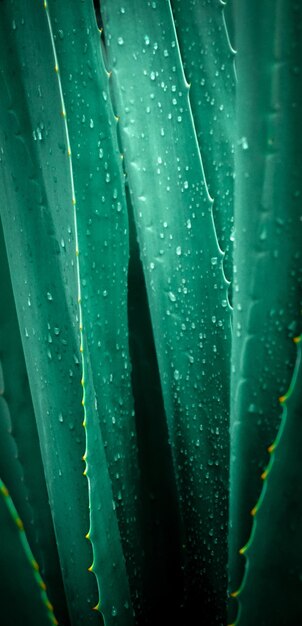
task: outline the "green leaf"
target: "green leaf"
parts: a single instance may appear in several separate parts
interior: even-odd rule
[[[280,424],[281,414],[279,400],[288,388],[295,361],[295,349],[291,338],[300,332],[301,322],[302,282],[301,261],[301,176],[300,167],[302,141],[300,119],[302,100],[301,80],[301,39],[302,17],[300,5],[293,1],[280,1],[277,8],[273,2],[238,3],[236,15],[238,58],[237,130],[235,204],[235,250],[234,254],[235,282],[233,301],[234,307],[234,332],[232,362],[231,442],[230,517],[229,549],[230,553],[230,591],[235,593],[241,583],[245,562],[238,552],[249,540],[253,518],[251,514],[258,500],[262,486],[261,474],[268,463],[268,448],[275,439]],[[235,607],[231,615],[234,620]]]
[[[0,358],[1,378],[0,401],[0,443],[1,447],[0,460],[0,475],[8,489],[23,522],[28,541],[40,565],[42,576],[49,589],[49,599],[56,607],[57,618],[64,624],[68,623],[66,603],[63,591],[63,585],[54,533],[53,524],[49,506],[35,417],[32,402],[11,284],[1,222],[0,223],[0,265],[2,290],[5,295],[0,313]]]
[[[97,576],[100,599],[97,607],[102,611],[107,624],[132,624],[135,597],[142,601],[141,585],[143,562],[143,544],[140,538],[141,503],[129,351],[127,309],[127,276],[129,257],[128,220],[120,153],[118,147],[115,120],[110,99],[108,75],[103,64],[100,39],[91,2],[83,2],[75,13],[73,3],[63,3],[51,1],[48,5],[51,30],[53,34],[58,68],[57,74],[66,107],[68,134],[71,149],[72,177],[76,202],[76,228],[77,232],[80,310],[83,351],[82,364],[86,438],[86,471],[89,483],[90,517],[90,537],[94,552],[92,570]]]
[[[35,626],[47,626],[58,624],[52,606],[49,601],[45,589],[45,585],[39,573],[39,568],[29,546],[22,521],[19,516],[12,499],[3,481],[0,478],[0,522],[1,532],[0,565],[2,574],[1,581],[1,619],[6,626],[22,626],[29,623]]]
[[[143,597],[140,601],[139,623],[152,624],[152,620],[163,625],[178,620],[180,611],[180,600],[183,594],[183,578],[181,556],[181,538],[179,513],[171,450],[168,434],[157,359],[155,348],[143,268],[140,258],[132,205],[126,186],[129,216],[130,238],[130,255],[128,279],[128,301],[130,350],[132,367],[132,381],[135,404],[136,423],[142,484],[142,524],[144,532],[144,551],[145,559]]]
[[[84,431],[82,427],[82,414],[77,322],[75,252],[73,232],[73,208],[71,196],[69,168],[62,116],[61,101],[54,67],[52,47],[44,8],[30,2],[17,3],[7,2],[1,4],[1,44],[0,52],[2,97],[0,110],[2,151],[1,158],[1,212],[25,356],[31,388],[50,503],[68,604],[72,623],[85,619],[85,624],[96,623],[97,617],[90,609],[96,595],[94,579],[87,569],[91,562],[90,546],[85,538],[88,528],[88,510],[87,483],[83,475]]]
[[[301,529],[302,517],[301,449],[302,443],[301,415],[302,403],[301,391],[302,385],[301,350],[301,337],[297,337],[298,352],[295,368],[289,389],[284,398],[282,419],[277,437],[272,447],[270,461],[265,473],[263,489],[255,513],[252,532],[248,543],[243,550],[246,560],[246,572],[238,595],[240,608],[236,624],[251,626],[256,622],[262,625],[273,624],[278,626],[301,623],[302,617],[301,583],[302,547]]]
[[[116,111],[120,119],[120,135],[146,282],[151,317],[175,472],[183,526],[183,553],[186,583],[184,603],[187,620],[201,603],[206,606],[206,616],[209,624],[225,620],[226,576],[226,546],[228,463],[228,397],[229,313],[226,295],[227,284],[222,273],[222,254],[219,249],[212,217],[212,204],[207,189],[188,98],[188,86],[185,81],[170,5],[167,1],[156,3],[124,2],[122,7],[104,1],[102,10],[109,67],[112,71],[112,82]]]
[[[225,15],[225,4],[219,0],[207,0],[200,2],[193,0],[172,0],[171,4],[175,18],[175,22],[186,78],[190,85],[190,99],[198,141],[210,195],[214,199],[213,213],[219,244],[225,254],[224,269],[228,279],[232,278],[233,270],[232,257],[234,185],[235,93],[234,52],[230,44]]]

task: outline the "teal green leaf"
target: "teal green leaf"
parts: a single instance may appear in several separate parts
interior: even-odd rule
[[[7,626],[22,626],[29,623],[35,626],[44,626],[57,625],[58,623],[45,589],[45,584],[39,572],[39,567],[29,546],[22,521],[19,516],[13,501],[3,481],[0,478],[0,516],[1,538],[0,552],[1,584],[1,621]]]
[[[298,353],[291,384],[282,404],[283,408],[281,423],[277,437],[272,447],[270,461],[265,473],[264,483],[261,496],[255,513],[252,533],[244,552],[246,560],[246,572],[238,595],[240,609],[236,624],[243,626],[252,626],[256,622],[261,626],[272,624],[276,626],[285,626],[289,624],[300,624],[302,620],[301,578],[302,554],[302,541],[301,534],[302,512],[301,454],[302,438],[301,419],[302,399],[301,395],[302,381],[301,352],[301,336],[297,340]]]
[[[140,623],[151,623],[155,621],[164,625],[171,621],[177,621],[180,616],[180,607],[183,595],[183,580],[181,556],[181,538],[179,512],[174,474],[158,366],[143,269],[140,257],[132,206],[127,185],[126,189],[129,215],[130,241],[130,254],[128,278],[128,310],[130,351],[132,367],[132,380],[135,409],[140,468],[143,488],[142,493],[142,523],[144,530],[145,579],[144,596],[141,606]]]
[[[0,442],[1,447],[0,460],[0,474],[11,495],[22,520],[29,543],[40,565],[42,577],[47,585],[50,600],[56,607],[56,614],[61,623],[67,624],[68,620],[61,573],[47,493],[35,418],[31,397],[21,340],[13,296],[1,222],[0,225],[0,265],[2,290],[5,295],[0,312],[0,356],[1,378],[0,401]]]
[[[230,41],[225,16],[225,4],[218,0],[197,1],[193,0],[171,0],[186,78],[190,85],[190,100],[201,154],[210,195],[214,199],[213,212],[219,245],[225,253],[224,264],[225,274],[229,280],[232,276],[232,257],[234,185],[235,102],[235,87],[234,54]]]
[[[77,221],[84,333],[86,340],[84,359],[92,376],[84,381],[85,391],[87,450],[87,475],[90,482],[90,497],[91,537],[94,549],[93,570],[98,578],[100,597],[99,607],[108,623],[120,620],[124,625],[132,601],[136,622],[150,624],[158,618],[159,606],[162,621],[178,614],[179,609],[172,606],[181,581],[175,488],[166,426],[144,282],[141,288],[138,283],[141,270],[137,249],[131,236],[131,261],[129,255],[129,229],[121,160],[107,72],[103,64],[100,36],[90,2],[83,2],[76,14],[72,5],[52,1],[48,3],[67,118],[71,149],[77,211]],[[112,511],[111,502],[113,498],[118,522],[116,540],[112,531],[112,518],[106,527],[111,528],[110,541],[101,548],[100,531],[105,523],[99,517],[99,509],[105,516],[104,485],[105,460],[101,471],[99,447],[91,444],[95,438],[96,425],[91,426],[91,402],[97,406],[95,418],[99,420],[105,453],[112,486],[112,495],[107,509]],[[126,597],[121,576],[117,580],[114,571],[122,568],[123,554],[113,556],[113,545],[117,545],[119,530],[132,600]],[[129,314],[131,359],[128,344],[128,305],[131,310]],[[115,564],[115,570],[110,569],[109,552]],[[132,397],[132,385],[134,386],[135,406]],[[150,470],[145,459],[149,455]],[[132,304],[132,297],[139,300]]]
[[[90,521],[89,535],[93,548],[92,570],[97,576],[100,599],[98,604],[107,624],[114,623],[133,623],[133,610],[143,597],[141,588],[143,561],[143,544],[140,538],[140,515],[141,505],[134,409],[131,384],[131,374],[128,339],[127,300],[127,276],[129,257],[128,220],[120,152],[118,148],[116,125],[110,98],[108,75],[103,63],[100,38],[91,2],[83,2],[75,13],[73,3],[62,3],[51,1],[48,5],[48,14],[55,47],[58,80],[62,89],[70,145],[76,212],[76,228],[77,232],[80,312],[83,328],[82,334],[83,350],[82,364],[86,438],[86,472],[89,483]]]
[[[103,15],[108,66],[112,73],[112,85],[116,112],[120,119],[120,135],[146,282],[151,317],[175,472],[183,526],[183,555],[186,579],[184,605],[187,620],[201,603],[205,604],[208,623],[219,623],[225,620],[226,577],[226,542],[228,471],[228,369],[230,318],[226,294],[227,284],[222,271],[222,254],[218,246],[212,215],[212,203],[207,189],[188,97],[188,86],[185,81],[170,5],[166,2],[159,3],[124,2],[121,9],[120,4],[103,3]]]
[[[40,10],[31,2],[6,2],[1,4],[1,44],[0,53],[2,97],[0,111],[1,125],[1,211],[16,304],[38,429],[47,485],[68,605],[72,624],[85,619],[85,624],[96,623],[97,617],[90,609],[97,597],[93,577],[87,570],[91,562],[91,549],[85,538],[89,525],[87,483],[83,475],[84,431],[82,427],[82,415],[76,297],[75,245],[72,226],[73,213],[67,152],[61,113],[61,101],[54,69],[53,54],[45,12],[42,4]]]
[[[244,559],[238,553],[249,539],[252,523],[251,514],[258,500],[262,486],[261,475],[268,462],[268,448],[275,439],[280,424],[281,414],[279,399],[288,388],[295,361],[295,348],[291,339],[301,330],[302,275],[301,270],[301,194],[302,190],[300,169],[302,140],[300,119],[302,102],[301,76],[301,47],[302,17],[300,3],[285,0],[278,3],[238,3],[236,15],[238,56],[237,127],[235,205],[235,241],[234,264],[235,280],[233,300],[234,308],[233,324],[234,330],[232,364],[230,516],[229,548],[230,552],[230,592],[236,592],[241,583],[244,569]]]

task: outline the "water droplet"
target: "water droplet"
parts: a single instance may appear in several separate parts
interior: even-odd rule
[[[124,44],[124,40],[123,37],[118,37],[117,41],[120,46]]]
[[[248,142],[246,137],[242,137],[238,142],[239,146],[240,144],[243,150],[247,150],[249,147]]]
[[[171,302],[175,302],[176,301],[176,297],[174,293],[170,291],[168,294],[169,298]]]
[[[179,256],[183,253],[182,252],[181,246],[177,246],[176,251],[176,255]]]
[[[47,299],[50,301],[54,300],[53,299],[53,297],[51,293],[49,292],[47,292]]]
[[[174,378],[177,382],[179,380],[180,376],[180,375],[179,371],[175,369],[174,372]]]

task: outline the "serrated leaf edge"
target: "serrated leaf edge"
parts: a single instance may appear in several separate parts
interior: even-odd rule
[[[280,443],[286,424],[288,411],[286,403],[294,392],[302,356],[302,350],[301,346],[302,338],[302,334],[292,339],[297,346],[297,353],[296,360],[292,377],[288,390],[285,394],[279,397],[279,402],[282,407],[281,422],[275,440],[267,449],[270,456],[269,461],[264,471],[262,472],[261,477],[263,484],[259,498],[257,502],[251,511],[253,517],[253,521],[250,536],[247,542],[238,552],[245,557],[245,562],[244,571],[241,583],[238,589],[230,593],[230,597],[234,598],[238,600],[238,611],[237,616],[234,622],[227,626],[239,626],[241,614],[241,606],[240,597],[245,585],[248,573],[248,553],[252,547],[257,525],[257,514],[264,500],[267,489],[267,479],[273,467],[275,459],[275,452]]]
[[[39,588],[42,601],[47,610],[47,614],[51,624],[58,626],[58,622],[55,616],[53,607],[48,598],[46,591],[46,585],[41,576],[39,570],[39,566],[31,550],[25,531],[23,523],[17,511],[13,501],[6,486],[0,478],[0,491],[6,505],[13,521],[19,532],[19,537],[27,559],[30,564],[33,571],[33,575]]]
[[[85,380],[86,366],[84,356],[84,339],[83,316],[81,292],[80,269],[79,254],[80,256],[78,236],[76,198],[72,160],[72,156],[68,125],[65,105],[58,61],[50,14],[48,8],[48,2],[44,0],[43,5],[45,10],[51,42],[54,59],[54,68],[57,78],[61,103],[61,114],[63,119],[67,148],[67,155],[69,162],[69,167],[71,190],[71,205],[73,212],[73,221],[75,240],[75,260],[77,283],[78,324],[80,343],[79,347],[81,359],[82,379],[81,377],[82,395],[83,419],[82,424],[85,430],[86,436],[86,449],[82,459],[85,464],[85,468],[82,474],[87,477],[89,492],[90,495],[90,481],[86,471],[88,467],[86,462],[87,450],[87,435],[86,431],[87,415],[85,400],[86,395]],[[100,599],[100,589],[98,579],[94,572],[92,564],[87,570],[93,573],[96,579],[99,599],[96,606],[91,609],[101,612]],[[90,530],[84,537],[91,542],[94,563],[94,547],[90,537]]]

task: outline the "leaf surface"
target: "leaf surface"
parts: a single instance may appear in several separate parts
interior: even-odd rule
[[[290,386],[284,398],[281,424],[275,441],[272,447],[270,460],[265,472],[264,482],[261,495],[256,507],[253,528],[249,542],[245,547],[244,554],[246,558],[246,570],[239,594],[239,614],[235,624],[242,626],[252,626],[256,621],[262,626],[272,623],[277,626],[301,623],[302,617],[301,582],[302,545],[301,532],[302,515],[301,452],[302,439],[301,418],[301,391],[302,379],[301,356],[301,337],[297,337],[298,345],[297,358]]]
[[[291,339],[301,331],[301,240],[302,235],[301,212],[301,130],[300,119],[302,107],[301,72],[301,40],[302,18],[299,3],[282,1],[276,3],[238,3],[236,16],[238,59],[237,127],[235,204],[234,303],[234,332],[232,362],[230,524],[229,546],[230,554],[230,591],[235,593],[241,583],[245,561],[238,552],[248,541],[252,525],[251,514],[259,498],[262,485],[261,475],[268,462],[268,448],[275,439],[280,424],[281,414],[279,399],[288,389],[295,361],[295,347]]]
[[[96,591],[93,578],[87,570],[91,562],[90,546],[85,538],[89,525],[87,483],[82,474],[83,468],[82,457],[85,447],[82,415],[76,294],[75,247],[72,216],[73,212],[67,151],[62,120],[62,107],[55,73],[52,47],[44,7],[30,1],[20,3],[6,2],[1,4],[1,108],[1,213],[25,357],[32,394],[50,503],[71,620],[75,624],[84,619],[86,624],[97,623],[97,616],[89,609],[95,601]]]
[[[213,214],[220,248],[225,252],[224,267],[226,276],[230,280],[233,274],[232,255],[234,194],[235,92],[234,51],[231,46],[225,16],[225,5],[219,0],[208,0],[200,2],[195,0],[172,0],[172,6],[186,78],[190,85],[190,101],[199,145],[210,195],[214,199]]]
[[[0,518],[1,534],[0,557],[0,566],[2,574],[1,581],[1,619],[6,626],[22,626],[29,623],[35,626],[48,626],[58,624],[52,606],[49,601],[45,589],[45,585],[39,573],[38,565],[30,549],[23,525],[12,499],[3,481],[0,478]]]
[[[5,295],[0,312],[0,367],[1,371],[0,408],[1,417],[0,422],[1,433],[0,474],[11,495],[22,520],[29,543],[40,565],[42,576],[47,585],[50,600],[56,607],[57,618],[64,624],[68,623],[67,611],[52,519],[49,506],[46,486],[35,417],[30,391],[11,283],[1,223],[0,224],[0,265],[2,290]]]
[[[222,254],[219,249],[212,217],[212,204],[207,189],[188,97],[188,86],[185,81],[171,10],[169,2],[143,4],[139,2],[109,3],[104,1],[102,7],[109,68],[112,72],[113,89],[116,112],[120,119],[120,135],[143,265],[167,421],[172,450],[183,528],[183,554],[186,582],[183,604],[186,620],[200,603],[204,604],[208,623],[221,623],[225,618],[225,585],[228,461],[228,391],[229,313],[226,295],[227,284],[222,271]]]

